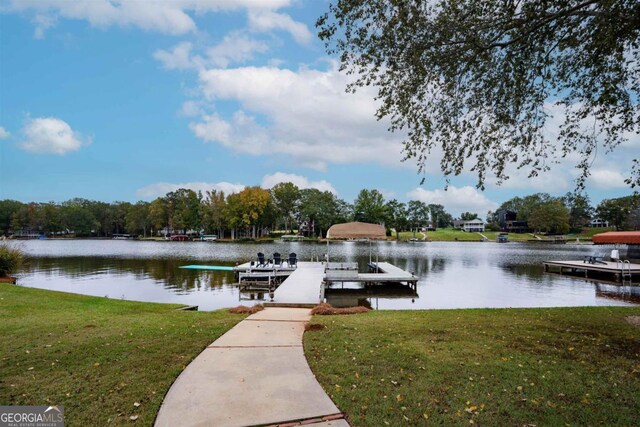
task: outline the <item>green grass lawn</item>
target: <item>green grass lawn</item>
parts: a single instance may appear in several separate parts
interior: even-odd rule
[[[581,240],[591,240],[593,235],[610,231],[615,231],[615,228],[612,227],[608,228],[587,228],[583,229],[581,233],[577,234],[570,234],[567,236],[570,240],[574,240],[578,238]]]
[[[481,241],[482,237],[479,233],[473,232],[465,232],[461,230],[457,230],[452,228],[440,228],[435,231],[428,231],[424,233],[416,232],[415,237],[422,240],[423,234],[426,234],[428,240],[433,241]],[[510,233],[508,236],[510,241],[527,241],[535,238],[531,234],[523,233]],[[404,241],[408,240],[414,237],[414,232],[400,232],[399,240]],[[481,234],[485,235],[490,241],[495,241],[499,232],[486,231]]]
[[[176,311],[174,305],[131,302],[27,288],[0,283],[0,405],[64,405],[66,426],[118,425],[132,423],[131,417],[136,417],[137,425],[152,425],[165,393],[184,367],[209,344],[246,316],[229,314],[225,311],[211,312]]]
[[[306,332],[304,342],[306,356],[319,381],[341,410],[346,412],[352,426],[389,425],[528,425],[549,426],[572,425],[640,425],[640,327],[629,324],[624,316],[640,315],[640,308],[591,307],[587,308],[408,311],[377,311],[359,315],[314,317],[313,322],[326,325],[325,329]]]

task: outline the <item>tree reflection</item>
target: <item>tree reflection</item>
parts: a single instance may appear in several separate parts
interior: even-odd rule
[[[62,258],[31,258],[22,269],[22,273],[37,273],[52,276],[62,274],[71,278],[87,278],[103,276],[111,276],[132,275],[136,280],[151,279],[171,290],[188,292],[192,290],[215,289],[234,282],[233,272],[202,270],[181,269],[181,266],[192,264],[192,260],[174,259],[130,259],[95,257],[64,257]]]

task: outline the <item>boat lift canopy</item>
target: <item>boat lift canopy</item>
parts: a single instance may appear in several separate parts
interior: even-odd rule
[[[608,232],[597,234],[592,237],[593,244],[617,244],[636,245],[640,245],[640,231],[623,231],[619,232]]]

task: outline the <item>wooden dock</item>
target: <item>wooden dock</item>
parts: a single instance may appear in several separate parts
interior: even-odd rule
[[[312,308],[319,304],[324,298],[324,289],[323,285],[325,264],[320,262],[298,262],[298,267],[275,289],[273,300],[263,304],[267,306]]]
[[[289,267],[268,265],[259,267],[250,263],[245,263],[234,267],[234,271],[237,275],[239,280],[238,286],[241,292],[248,292],[269,294],[271,301],[263,303],[267,306],[308,307],[314,307],[324,299],[325,284],[351,282],[362,283],[366,285],[394,283],[398,284],[405,283],[415,291],[417,285],[418,277],[387,262],[373,263],[369,264],[370,273],[358,273],[356,263],[339,263],[307,262],[299,261],[296,267]]]
[[[595,263],[591,263],[583,261],[543,261],[544,272],[557,273],[564,275],[570,275],[588,278],[609,280],[620,283],[627,282],[631,282],[635,276],[636,280],[640,274],[640,264],[608,261],[600,261]]]

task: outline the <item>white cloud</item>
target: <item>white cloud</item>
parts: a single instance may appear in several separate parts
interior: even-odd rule
[[[41,118],[29,119],[22,130],[25,138],[20,145],[25,150],[37,153],[45,153],[62,155],[80,149],[83,145],[87,145],[91,143],[91,139],[83,136],[79,133],[73,130],[68,123],[60,119],[51,117],[47,118]]]
[[[588,183],[600,189],[611,189],[624,188],[629,186],[624,182],[625,178],[618,170],[612,169],[597,168],[592,170],[589,178]]]
[[[45,31],[52,27],[56,25],[57,19],[53,16],[44,15],[40,14],[36,14],[32,20],[33,24],[35,25],[34,34],[34,38],[39,39],[44,38]]]
[[[268,45],[262,41],[253,39],[239,32],[232,32],[224,37],[224,39],[217,45],[207,49],[207,54],[208,62],[215,66],[224,68],[228,67],[231,63],[243,63],[253,58],[255,53],[264,53],[269,49]]]
[[[182,116],[187,117],[194,117],[203,114],[200,102],[192,100],[184,102],[180,109],[178,113]]]
[[[232,32],[224,37],[224,39],[218,44],[208,48],[201,54],[194,54],[194,45],[190,42],[183,42],[176,45],[169,50],[159,49],[154,52],[153,57],[161,63],[165,69],[174,70],[174,69],[185,70],[190,69],[201,70],[207,67],[220,67],[225,68],[234,63],[243,63],[253,58],[255,53],[267,52],[269,46],[262,41],[250,38],[246,35],[239,32]]]
[[[505,181],[499,186],[495,185],[497,181],[493,175],[487,179],[487,183],[497,188],[506,189],[531,189],[543,192],[552,192],[567,191],[572,189],[572,183],[575,178],[572,174],[572,165],[566,160],[560,164],[552,166],[551,170],[540,173],[538,176],[528,177],[529,171],[525,169],[518,170],[514,165],[507,165],[506,169],[509,179]]]
[[[325,180],[315,181],[311,181],[306,177],[294,174],[289,174],[281,172],[277,172],[270,175],[264,175],[261,186],[262,188],[269,189],[279,183],[287,182],[291,182],[301,189],[315,188],[321,191],[328,191],[334,194],[338,193],[331,183]]]
[[[202,182],[191,182],[174,184],[163,182],[159,182],[144,187],[137,190],[136,194],[141,197],[148,198],[152,198],[161,197],[165,195],[169,192],[175,191],[182,188],[186,189],[190,189],[194,191],[201,191],[205,195],[206,191],[215,190],[222,191],[226,194],[236,193],[243,190],[245,186],[237,183],[221,182],[214,183]]]
[[[248,15],[250,28],[256,31],[260,31],[283,30],[289,32],[296,41],[301,44],[306,44],[310,42],[313,36],[305,24],[294,20],[288,15],[267,10],[250,10]]]
[[[9,138],[11,134],[7,130],[6,131],[4,127],[0,126],[0,140]]]
[[[376,163],[397,166],[401,165],[402,135],[388,133],[386,123],[376,122],[375,115],[377,106],[372,89],[364,88],[355,94],[348,94],[344,90],[349,78],[332,66],[329,70],[323,71],[305,68],[295,71],[271,67],[248,67],[202,70],[199,74],[201,94],[208,101],[228,100],[237,101],[242,108],[229,118],[214,114],[203,114],[199,121],[194,121],[190,126],[194,134],[205,141],[219,143],[235,151],[255,155],[284,154],[293,157],[300,165],[324,171],[328,164],[365,163]]]
[[[233,142],[231,135],[232,132],[231,125],[222,119],[216,114],[206,115],[202,117],[203,121],[198,123],[191,123],[190,127],[196,136],[206,141],[215,141],[227,146],[232,146]]]
[[[413,190],[406,195],[411,199],[421,201],[428,204],[442,204],[448,212],[455,216],[459,216],[462,212],[466,211],[478,213],[483,219],[489,210],[495,210],[499,205],[489,199],[483,194],[475,188],[468,186],[461,187],[449,186],[447,191],[440,189],[432,190],[426,190],[420,187]]]
[[[59,0],[10,0],[4,10],[34,13],[35,37],[42,37],[45,31],[54,25],[58,18],[85,20],[92,26],[100,28],[107,28],[112,26],[135,27],[145,30],[177,35],[196,31],[197,27],[189,13],[196,14],[201,14],[209,12],[238,10],[245,9],[251,12],[259,12],[263,10],[276,10],[290,4],[292,0],[129,0],[99,0],[81,1]]]
[[[184,69],[197,68],[198,59],[191,57],[192,43],[188,42],[183,42],[175,46],[170,50],[164,50],[160,49],[155,51],[153,55],[154,58],[162,63],[165,68],[170,70],[177,69]]]

